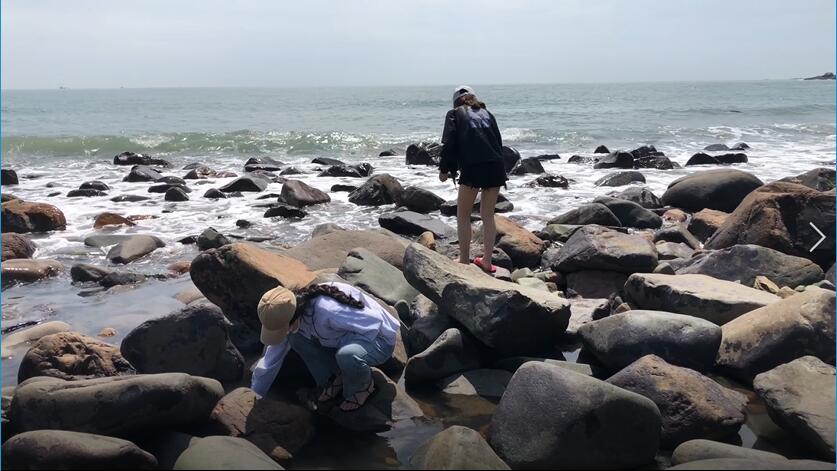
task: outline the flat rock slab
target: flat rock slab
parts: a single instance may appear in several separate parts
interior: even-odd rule
[[[390,305],[395,305],[400,299],[410,303],[420,294],[406,280],[401,270],[390,264],[367,249],[358,248],[350,252],[345,261],[338,271],[339,275],[348,282],[370,293],[383,300]]]
[[[633,274],[624,286],[627,299],[643,309],[662,310],[695,316],[722,325],[746,313],[780,300],[777,296],[732,282],[717,279],[703,275]]]
[[[759,450],[737,446],[709,440],[697,439],[683,443],[674,450],[672,457],[672,465],[678,465],[698,461],[717,459],[743,459],[755,461],[773,461],[788,462],[784,456]]]
[[[630,273],[643,272],[652,272],[658,263],[657,251],[652,243],[641,236],[626,234],[608,229],[602,226],[590,225],[575,231],[558,253],[557,257],[552,264],[552,269],[556,271],[565,272],[584,270],[598,270]]]
[[[344,262],[351,251],[357,248],[365,248],[399,269],[403,267],[404,254],[408,241],[389,231],[382,230],[348,230],[334,231],[315,237],[283,252],[287,256],[297,259],[313,270],[320,270],[328,268],[339,268]]]
[[[757,376],[754,381],[754,389],[765,402],[770,416],[777,424],[789,431],[819,452],[823,458],[833,459],[835,451],[836,418],[835,410],[835,368],[814,357],[807,356],[798,359]]]

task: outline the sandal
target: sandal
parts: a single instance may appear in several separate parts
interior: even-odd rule
[[[489,269],[485,269],[487,268],[483,265],[483,258],[481,257],[475,257],[473,261],[473,263],[479,267],[484,271],[487,273],[495,274],[497,270],[496,266],[492,264]]]
[[[345,399],[343,403],[339,407],[342,412],[352,412],[357,410],[367,403],[374,393],[375,389],[374,380],[370,382],[368,387],[360,391],[348,399]],[[361,394],[366,394],[366,398],[360,398]]]
[[[318,399],[318,402],[323,403],[331,401],[338,397],[342,392],[343,388],[343,384],[342,375],[339,375],[332,380],[329,385],[324,388]]]

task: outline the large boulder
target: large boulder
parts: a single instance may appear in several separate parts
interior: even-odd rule
[[[589,352],[611,371],[617,371],[624,368],[646,355],[656,355],[673,364],[701,371],[707,371],[713,366],[722,338],[721,328],[707,321],[690,316],[658,311],[632,310],[624,313],[604,318],[580,327],[578,331],[585,349]]]
[[[318,174],[319,177],[339,177],[360,178],[369,176],[373,169],[370,164],[364,164],[352,165],[340,164],[338,165],[333,165]]]
[[[460,264],[444,256],[417,244],[411,244],[406,250],[404,258],[404,274],[410,284],[438,305],[441,313],[449,315],[458,321],[481,342],[503,354],[511,355],[531,353],[552,348],[557,340],[567,327],[570,315],[569,303],[555,294],[499,280],[487,275],[476,266]]]
[[[2,221],[0,225],[3,233],[11,232],[16,233],[46,232],[66,229],[66,220],[62,211],[55,206],[45,203],[28,202],[18,199],[2,202]]]
[[[539,265],[542,254],[548,244],[512,220],[503,216],[495,215],[495,224],[497,236],[496,247],[500,249],[509,256],[516,267],[535,267]]]
[[[816,356],[827,362],[833,362],[835,358],[835,292],[814,288],[771,304],[746,314],[723,326],[723,340],[718,354],[717,365],[725,374],[746,382],[751,381],[754,376],[805,355]]]
[[[8,232],[2,234],[2,262],[11,259],[27,259],[32,258],[36,249],[35,244],[26,236],[20,234]]]
[[[290,459],[289,453],[295,453],[304,447],[313,437],[315,433],[314,415],[303,407],[285,401],[259,397],[252,389],[242,387],[232,391],[221,399],[215,406],[211,414],[211,430],[219,434],[244,438],[275,459]]]
[[[751,174],[736,169],[716,169],[694,173],[676,180],[669,185],[662,198],[663,204],[693,211],[697,211],[707,208],[730,212],[734,210],[748,194],[763,185],[762,181]]]
[[[609,196],[634,202],[647,209],[656,209],[664,207],[661,201],[650,189],[638,186],[633,186],[621,191],[609,194]]]
[[[628,277],[627,273],[614,271],[586,270],[571,272],[566,274],[566,289],[584,298],[607,298],[616,293],[620,293],[623,289]]]
[[[326,193],[307,184],[299,180],[288,180],[283,184],[280,196],[280,200],[293,206],[302,207],[326,203],[331,201],[330,196]]]
[[[426,350],[413,356],[409,359],[405,368],[405,382],[410,387],[438,381],[456,373],[472,370],[480,367],[480,358],[477,343],[466,334],[455,328],[451,328],[442,333]]]
[[[434,166],[439,164],[442,150],[442,145],[438,143],[421,143],[409,145],[406,150],[405,157],[407,165],[421,165]]]
[[[583,225],[595,224],[605,226],[621,227],[621,222],[617,216],[606,206],[600,203],[589,203],[581,206],[558,216],[549,221],[548,224]]]
[[[302,263],[288,256],[247,243],[235,243],[216,249],[209,250],[198,255],[191,264],[190,273],[193,283],[212,303],[218,306],[226,313],[236,314],[253,327],[260,327],[256,314],[258,303],[264,293],[280,285],[290,289],[301,289],[314,281],[314,274]]]
[[[835,177],[836,173],[834,168],[824,168],[816,168],[802,174],[796,176],[783,178],[780,181],[803,185],[818,191],[829,191],[835,189]]]
[[[372,177],[356,190],[350,193],[348,198],[351,203],[363,206],[378,206],[397,203],[399,200],[403,191],[401,184],[396,178],[388,174],[380,174]]]
[[[622,151],[616,151],[598,158],[598,159],[594,165],[595,170],[596,169],[621,168],[626,169],[634,168],[634,156],[630,153]]]
[[[777,367],[756,377],[754,381],[754,389],[764,401],[771,419],[779,425],[794,434],[802,442],[816,450],[822,457],[832,461],[835,454],[835,435],[837,435],[835,409],[835,368],[814,357],[807,356]]]
[[[15,170],[11,169],[4,168],[0,170],[0,185],[14,185],[19,184],[19,179],[17,174]]]
[[[147,255],[157,249],[166,246],[159,238],[148,235],[132,235],[120,242],[108,251],[107,257],[112,263],[121,264],[127,264]]]
[[[398,205],[406,207],[408,210],[420,213],[429,213],[440,209],[445,200],[432,192],[423,188],[413,186],[409,186],[403,190],[397,203]]]
[[[121,352],[140,373],[158,373],[181,372],[197,376],[210,377],[223,382],[240,381],[244,370],[244,360],[229,338],[227,322],[219,308],[204,303],[194,306],[185,308],[180,312],[145,322],[130,332],[122,341]]]
[[[540,160],[534,157],[521,159],[509,173],[513,175],[538,174],[542,174],[546,172]]]
[[[351,251],[338,271],[338,275],[355,286],[381,299],[390,305],[395,305],[400,299],[411,303],[419,293],[409,284],[400,270],[368,250],[359,248]]]
[[[16,435],[2,445],[2,466],[7,469],[27,470],[49,469],[156,469],[158,465],[157,459],[130,441],[106,436],[68,431],[54,430],[37,430]]]
[[[689,440],[700,438],[719,439],[726,438],[737,433],[746,420],[745,411],[748,401],[748,396],[722,386],[711,379],[693,370],[672,365],[654,354],[643,357],[607,380],[608,383],[649,398],[658,406],[662,417],[662,444],[669,449]]]
[[[25,355],[18,370],[18,381],[22,382],[32,377],[45,376],[68,380],[75,380],[136,374],[135,368],[122,355],[117,347],[84,335],[72,332],[63,332],[41,337]]]
[[[808,258],[825,267],[830,266],[835,261],[835,198],[834,193],[821,192],[796,184],[780,182],[775,182],[758,189],[745,198],[719,229],[704,245],[709,249],[722,249],[738,244],[753,244],[775,249],[790,255]],[[822,238],[810,224],[817,226],[828,238],[812,252],[811,248]]]
[[[602,186],[613,187],[629,185],[635,183],[645,183],[646,180],[643,174],[637,171],[623,171],[612,173],[601,178],[595,182],[595,186]]]
[[[572,469],[607,468],[634,468],[652,463],[659,446],[661,423],[660,413],[656,405],[647,398],[564,368],[539,362],[529,362],[520,367],[514,375],[492,419],[490,437],[492,448],[513,468]]]
[[[662,218],[653,212],[634,202],[619,198],[609,197],[598,197],[593,202],[605,205],[619,220],[622,226],[643,229],[654,229],[659,228],[662,224]]]
[[[643,272],[652,272],[658,263],[657,253],[653,244],[644,237],[638,235],[626,234],[595,225],[588,225],[575,231],[558,253],[558,257],[552,262],[552,269],[556,271],[565,272],[584,270],[592,270],[615,271],[628,273]]]
[[[154,182],[163,178],[163,174],[158,170],[152,167],[144,165],[136,165],[131,168],[129,173],[123,178],[123,182]]]
[[[241,192],[260,192],[265,190],[269,183],[266,179],[255,177],[242,177],[236,179],[218,189],[222,192],[228,193]]]
[[[418,449],[410,459],[410,465],[416,470],[452,470],[461,469],[484,470],[506,470],[510,469],[496,454],[480,434],[472,429],[460,426],[454,425],[435,435]]]
[[[772,249],[755,245],[735,245],[730,248],[700,253],[676,269],[677,274],[704,274],[722,280],[737,281],[746,286],[753,286],[757,276],[765,276],[780,286],[788,286],[794,289],[798,286],[814,284],[824,278],[823,270],[816,264],[806,258],[791,256]]]
[[[708,320],[718,325],[723,325],[746,313],[781,300],[777,296],[732,282],[701,275],[633,274],[628,280],[625,286],[625,293],[628,300],[643,309],[664,310],[693,316]]]
[[[517,164],[521,159],[520,153],[514,148],[506,146],[502,146],[502,156],[506,173],[509,173]]]
[[[66,381],[54,378],[37,378],[21,384],[16,388],[9,411],[11,421],[19,432],[44,429],[68,430],[114,436],[123,436],[142,431],[157,431],[200,423],[208,419],[214,406],[223,395],[223,387],[215,380],[191,376],[180,373],[125,376],[73,381]]]
[[[33,282],[58,275],[64,269],[63,264],[55,260],[47,259],[11,259],[2,262],[2,279],[3,287],[15,283],[26,283]]]
[[[175,462],[173,469],[178,471],[207,470],[280,470],[284,469],[255,445],[242,438],[225,436],[210,436],[203,438],[193,438],[189,445],[179,456]]]
[[[365,248],[400,269],[403,265],[404,253],[408,242],[392,233],[384,230],[340,230],[319,235],[284,252],[284,254],[302,262],[312,270],[320,270],[328,268],[339,268],[343,263],[350,252],[356,248]]]
[[[405,345],[408,355],[413,356],[425,351],[428,348],[447,330],[454,327],[454,322],[449,316],[438,313],[438,309],[435,304],[424,296],[420,295],[416,299],[414,306],[411,310],[415,310],[421,307],[416,305],[430,304],[433,307],[430,308],[431,312],[414,320],[406,334],[405,339]]]
[[[430,231],[436,238],[455,238],[456,234],[456,229],[436,218],[429,215],[411,211],[397,211],[381,215],[378,219],[380,226],[398,234],[417,236]]]

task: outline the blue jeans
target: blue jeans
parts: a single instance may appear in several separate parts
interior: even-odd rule
[[[343,381],[343,398],[349,399],[359,392],[367,388],[372,379],[371,372],[371,366],[377,366],[386,362],[393,355],[394,347],[379,337],[373,343],[360,340],[348,344],[338,349],[334,348],[323,347],[318,341],[309,339],[297,333],[293,333],[288,336],[290,347],[300,355],[313,377],[318,387],[326,386],[331,377],[342,373]]]

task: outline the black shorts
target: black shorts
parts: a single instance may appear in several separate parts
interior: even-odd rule
[[[460,169],[459,184],[475,188],[483,189],[504,187],[508,179],[503,161],[491,161],[486,163],[468,166]]]

